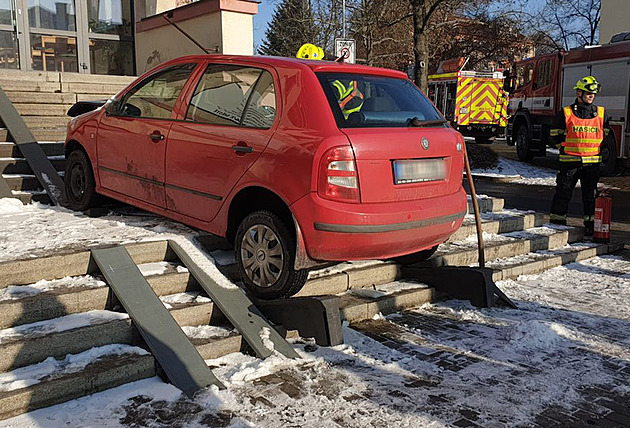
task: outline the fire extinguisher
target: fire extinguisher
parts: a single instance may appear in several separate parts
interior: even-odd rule
[[[610,226],[611,222],[612,200],[606,192],[601,192],[599,196],[596,199],[594,221],[594,242],[608,243],[610,239]]]

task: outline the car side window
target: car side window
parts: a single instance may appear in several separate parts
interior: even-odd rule
[[[191,63],[168,68],[157,73],[141,84],[137,87],[132,89],[126,96],[122,104],[120,114],[124,116],[140,117],[145,118],[170,119],[172,111],[178,98],[190,75],[197,64]]]
[[[209,65],[200,80],[191,99],[186,116],[186,120],[207,124],[258,127],[269,127],[275,115],[275,94],[272,77],[268,72],[255,68],[233,65]]]
[[[276,100],[274,83],[272,75],[267,71],[263,71],[260,76],[256,84],[251,97],[247,105],[242,122],[242,126],[257,128],[270,128],[273,124],[276,114]]]

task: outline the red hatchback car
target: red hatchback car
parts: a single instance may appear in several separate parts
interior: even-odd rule
[[[271,57],[206,55],[182,57],[165,63],[143,75],[100,108],[77,116],[67,125],[65,194],[70,208],[83,211],[95,203],[98,193],[222,236],[234,244],[236,259],[245,286],[259,298],[275,298],[293,295],[304,285],[309,269],[323,262],[368,259],[396,259],[404,263],[425,259],[461,225],[468,206],[462,184],[464,138],[447,124],[443,117],[406,75],[392,70],[330,62]],[[353,112],[343,111],[336,88],[349,86],[358,90]]]

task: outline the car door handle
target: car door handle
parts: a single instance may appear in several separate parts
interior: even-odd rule
[[[163,134],[158,131],[155,131],[149,135],[152,141],[157,143],[158,142],[164,140],[165,138],[164,134]]]
[[[251,147],[246,145],[242,145],[244,144],[242,143],[238,145],[234,145],[230,148],[234,151],[238,154],[242,154],[251,153],[255,150]]]

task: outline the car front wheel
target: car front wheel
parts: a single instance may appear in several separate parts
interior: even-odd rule
[[[293,269],[295,257],[295,239],[281,219],[274,213],[267,211],[257,211],[248,215],[240,224],[237,230],[235,241],[235,249],[237,265],[241,278],[246,288],[255,296],[262,299],[271,299],[288,297],[298,292],[306,282],[308,274],[308,270],[297,270]]]
[[[66,203],[69,208],[76,211],[84,211],[96,205],[97,198],[98,196],[95,191],[95,181],[91,164],[86,154],[80,150],[76,150],[71,153],[67,159],[65,167],[64,186],[66,195]]]

